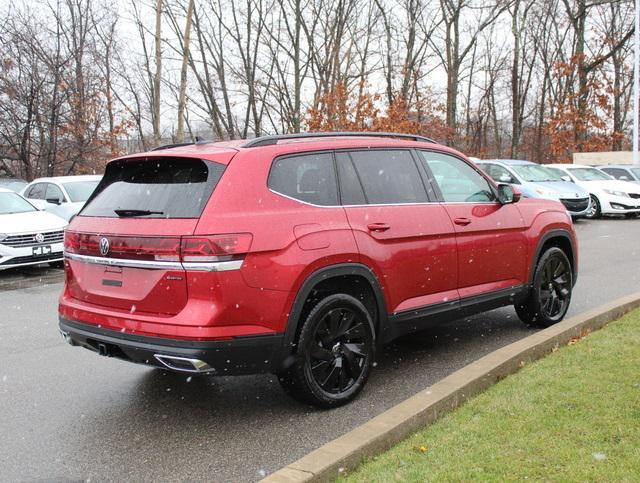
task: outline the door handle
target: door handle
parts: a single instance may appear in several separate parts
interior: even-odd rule
[[[367,225],[368,230],[370,231],[375,232],[382,232],[386,231],[390,229],[389,225],[385,223],[372,223]]]
[[[467,218],[456,218],[452,221],[454,221],[454,223],[458,225],[465,226],[469,225],[471,222],[471,220]]]

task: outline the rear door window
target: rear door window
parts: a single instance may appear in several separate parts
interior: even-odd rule
[[[351,151],[338,158],[339,163],[348,164],[340,170],[348,170],[349,160],[355,170],[356,179],[353,174],[349,175],[350,182],[352,186],[355,200],[360,196],[357,192],[356,178],[360,182],[367,204],[402,204],[421,203],[429,201],[424,185],[416,164],[410,151],[406,150],[368,150],[364,151]],[[347,200],[343,199],[343,204],[349,204]]]
[[[268,180],[268,186],[271,190],[289,197],[311,204],[323,206],[333,206],[338,205],[338,193],[332,153],[314,153],[301,155],[288,156],[276,159],[272,165]]]
[[[202,212],[224,171],[225,166],[214,162],[188,158],[163,158],[154,160],[122,160],[113,162],[108,165],[103,178],[81,213],[81,216],[110,217],[177,218],[199,218]]]

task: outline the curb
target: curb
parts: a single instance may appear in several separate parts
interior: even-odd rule
[[[362,425],[324,445],[263,479],[263,483],[321,482],[334,480],[344,470],[356,468],[364,459],[385,451],[417,430],[423,428],[501,379],[516,372],[524,365],[541,358],[558,346],[566,344],[572,339],[599,329],[634,309],[640,307],[640,291],[565,320],[495,351],[453,373],[431,386],[373,418]]]

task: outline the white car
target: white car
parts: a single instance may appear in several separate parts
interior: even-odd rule
[[[63,247],[64,229],[67,224],[65,220],[53,214],[39,210],[19,194],[7,189],[0,188],[0,270],[19,266],[32,265],[41,263],[60,264],[63,259]]]
[[[46,178],[38,178],[27,185],[21,192],[22,195],[40,209],[50,212],[68,221],[80,211],[87,200],[91,195],[102,178],[100,175],[82,175],[80,176],[66,176]]]
[[[572,181],[590,192],[591,202],[590,212],[586,214],[588,218],[597,218],[603,215],[617,214],[631,217],[640,214],[640,186],[626,181],[617,180],[605,173],[595,168],[583,165],[566,164],[545,165],[549,169],[556,170],[568,181]]]

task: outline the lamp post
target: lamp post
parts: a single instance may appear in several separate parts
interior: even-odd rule
[[[640,0],[635,0],[635,21],[634,44],[634,78],[633,129],[633,164],[636,165],[640,163],[638,148],[639,136],[639,107],[640,71],[639,64],[640,66]]]

